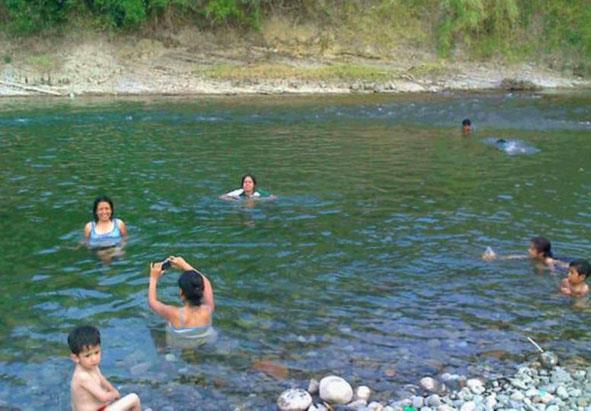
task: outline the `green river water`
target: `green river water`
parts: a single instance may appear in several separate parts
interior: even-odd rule
[[[556,290],[564,271],[539,270],[526,259],[486,263],[479,258],[488,245],[500,254],[526,254],[529,238],[541,234],[551,239],[557,257],[591,259],[591,94],[564,95],[472,94],[334,97],[259,97],[104,99],[0,99],[0,281],[0,406],[28,409],[69,409],[69,381],[73,367],[65,339],[74,326],[91,322],[102,330],[102,373],[124,393],[136,391],[146,408],[176,410],[272,409],[279,393],[289,387],[307,388],[309,379],[335,373],[355,384],[370,385],[377,400],[395,399],[406,384],[416,384],[421,377],[450,371],[475,376],[510,370],[536,352],[527,336],[569,361],[591,361],[589,307],[576,307]],[[147,307],[148,262],[173,254],[183,256],[210,277],[216,297],[215,341],[191,350],[174,347],[166,338],[165,323]],[[127,223],[130,238],[123,255],[107,263],[81,243],[84,224],[92,219],[92,201],[101,193],[113,197],[116,215]],[[278,197],[275,202],[221,202],[217,196],[238,187],[245,172],[255,173],[260,186]],[[177,272],[168,272],[160,283],[160,296],[165,302],[178,304]],[[476,126],[472,137],[461,136],[460,122],[469,116]],[[504,151],[493,143],[498,137],[515,143],[515,151]]]

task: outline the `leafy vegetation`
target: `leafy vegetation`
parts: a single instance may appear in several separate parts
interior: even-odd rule
[[[485,58],[499,57],[520,60],[543,56],[559,61],[566,59],[585,73],[591,72],[591,8],[588,0],[45,0],[44,0],[0,0],[0,30],[16,36],[28,36],[52,30],[58,32],[77,20],[92,21],[95,27],[106,28],[116,32],[158,28],[162,24],[172,25],[187,24],[202,27],[231,27],[254,31],[260,30],[266,20],[278,15],[294,21],[315,25],[321,30],[333,32],[343,43],[362,42],[380,48],[417,48],[436,51],[442,57],[453,57],[461,53],[464,57]]]

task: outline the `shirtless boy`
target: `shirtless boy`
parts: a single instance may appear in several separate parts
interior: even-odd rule
[[[583,297],[589,293],[589,287],[585,282],[591,271],[591,265],[585,260],[580,259],[572,261],[569,265],[569,269],[568,276],[561,281],[560,289],[561,293],[574,297]]]
[[[99,369],[101,358],[100,334],[97,328],[90,326],[81,326],[74,329],[68,336],[68,342],[71,352],[71,359],[76,364],[71,382],[71,401],[73,411],[122,411],[126,410],[135,411],[141,411],[140,399],[135,393],[129,394],[122,398],[117,390],[108,382]]]

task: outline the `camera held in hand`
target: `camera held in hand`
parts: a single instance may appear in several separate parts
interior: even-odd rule
[[[161,270],[164,271],[165,271],[171,267],[171,261],[167,259],[164,259],[166,260],[152,262],[152,265],[159,263],[161,263]]]

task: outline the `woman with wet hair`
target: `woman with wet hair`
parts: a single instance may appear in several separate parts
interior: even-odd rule
[[[113,247],[122,243],[127,237],[127,229],[125,223],[121,220],[114,217],[114,207],[113,202],[108,196],[100,196],[95,199],[93,206],[93,213],[94,221],[88,222],[85,226],[84,232],[85,238],[90,246],[100,248],[104,248]]]
[[[210,281],[201,273],[189,264],[181,257],[170,256],[163,262],[152,263],[150,267],[150,277],[148,295],[148,303],[151,309],[160,316],[168,321],[168,328],[170,332],[190,338],[203,336],[211,329],[212,317],[215,307],[213,291]],[[157,296],[157,283],[168,267],[173,267],[183,271],[178,280],[179,293],[183,306],[179,307],[162,303]]]
[[[254,175],[250,174],[245,174],[241,180],[241,188],[232,191],[220,196],[220,199],[227,200],[254,199],[260,198],[269,199],[275,199],[276,197],[261,189],[257,189],[257,181]]]

